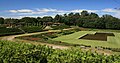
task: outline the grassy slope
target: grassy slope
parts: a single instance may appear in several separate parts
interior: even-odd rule
[[[82,44],[94,46],[102,46],[107,47],[120,48],[119,44],[120,46],[120,33],[118,33],[114,32],[115,36],[115,37],[108,36],[110,37],[108,37],[108,41],[104,41],[92,40],[78,39],[79,38],[84,35],[90,33],[88,34],[93,34],[97,31],[79,31],[81,32],[77,32],[69,35],[63,36],[57,37],[59,38],[54,38],[53,40],[66,42],[69,43],[78,44]]]

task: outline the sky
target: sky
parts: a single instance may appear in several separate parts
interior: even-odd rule
[[[109,14],[115,17],[120,18],[120,10],[114,8],[120,8],[120,0],[0,0],[0,17],[9,18],[15,18],[30,17],[37,17],[50,16],[54,17],[57,14],[63,15],[63,14],[67,13],[67,14],[72,12],[75,13],[79,13],[83,11],[83,10],[87,10],[89,13],[93,12],[99,14],[99,16],[101,16],[105,14]]]

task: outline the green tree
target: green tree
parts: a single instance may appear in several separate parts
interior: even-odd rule
[[[92,13],[88,16],[90,16],[90,18],[99,18],[98,14],[94,13]]]
[[[42,21],[45,22],[53,22],[53,18],[50,16],[46,16],[42,18]]]
[[[35,18],[31,17],[24,17],[20,20],[23,22],[28,23],[37,23],[39,21]]]
[[[88,12],[84,10],[84,11],[81,12],[81,15],[82,17],[89,16],[89,13]]]
[[[54,22],[62,22],[63,18],[62,16],[57,14],[54,19]]]
[[[4,18],[0,17],[0,24],[4,24]]]

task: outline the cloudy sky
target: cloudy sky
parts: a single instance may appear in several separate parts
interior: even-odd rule
[[[32,17],[36,17],[41,16],[39,17],[48,16],[53,16],[53,17],[57,14],[61,14],[73,12],[73,13],[80,12],[83,10],[87,10],[89,12],[94,12],[100,15],[100,16],[104,14],[109,14],[115,16],[113,17],[117,17],[120,18],[120,10],[114,8],[120,8],[120,0],[0,0],[0,17],[11,18],[21,18],[27,16]]]

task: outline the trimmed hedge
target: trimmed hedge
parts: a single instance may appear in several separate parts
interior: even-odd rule
[[[16,28],[12,28],[0,27],[0,36],[5,36],[12,35],[21,34],[24,33],[20,30]]]
[[[70,28],[70,26],[66,25],[61,25],[59,26],[51,26],[54,30],[63,29]]]
[[[27,33],[38,32],[42,31],[42,26],[28,26],[30,27],[26,26],[28,27],[22,27],[21,29],[25,31]]]
[[[6,27],[0,27],[0,36],[18,35],[17,34],[23,34],[23,33],[32,33],[32,32],[39,32],[44,30],[42,30],[42,26],[29,26],[29,27],[21,27],[22,30],[19,29],[17,28],[6,28]],[[24,30],[22,31],[22,30]],[[46,31],[46,30],[45,31]],[[24,32],[23,32],[24,31]]]

